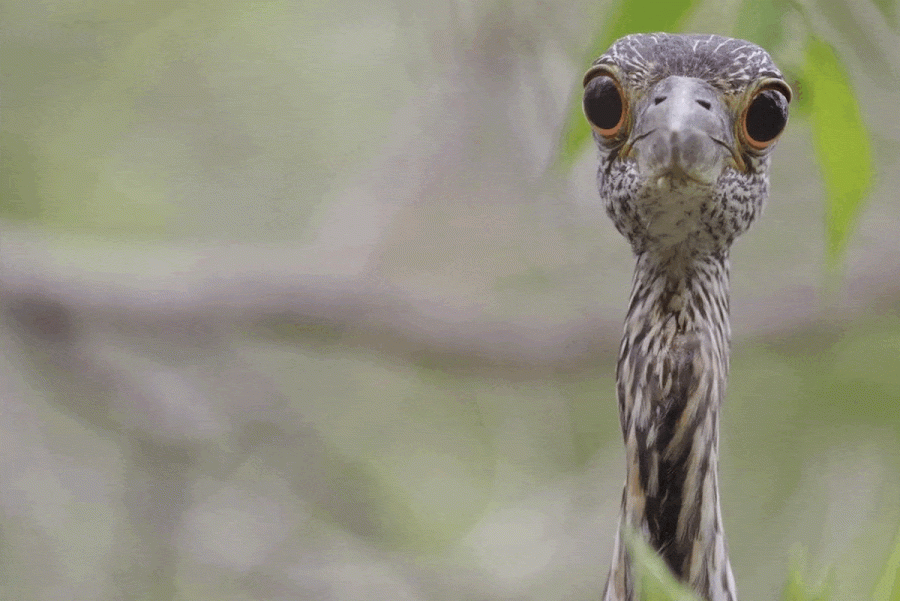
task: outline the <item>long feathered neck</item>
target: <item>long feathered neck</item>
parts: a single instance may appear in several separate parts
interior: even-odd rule
[[[626,451],[627,469],[620,524],[605,599],[609,601],[633,601],[635,582],[623,536],[624,527],[638,532],[655,548],[678,578],[708,601],[735,601],[736,595],[721,519],[717,479],[719,411],[727,379],[730,333],[728,314],[729,267],[727,250],[710,254],[639,254],[617,367],[617,393]]]

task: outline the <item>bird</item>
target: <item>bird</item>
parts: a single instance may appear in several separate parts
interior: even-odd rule
[[[628,35],[615,41],[590,67],[583,79],[583,109],[600,154],[596,180],[604,209],[635,254],[635,268],[616,368],[616,394],[625,448],[626,472],[619,523],[603,601],[634,601],[638,585],[626,541],[631,531],[648,542],[682,584],[706,601],[736,601],[737,595],[721,514],[718,480],[719,417],[728,377],[731,332],[729,318],[729,256],[732,243],[758,218],[768,197],[770,156],[787,123],[792,90],[766,50],[751,42],[714,35],[653,33]]]

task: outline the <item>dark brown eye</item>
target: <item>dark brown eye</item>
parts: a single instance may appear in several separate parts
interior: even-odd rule
[[[772,144],[783,130],[788,120],[788,98],[780,90],[769,88],[761,91],[754,97],[744,114],[743,121],[743,131],[746,142],[754,149],[761,150]]]
[[[605,137],[610,138],[619,133],[625,121],[626,111],[622,91],[618,84],[611,76],[600,74],[588,81],[585,85],[583,104],[584,113],[595,131]]]

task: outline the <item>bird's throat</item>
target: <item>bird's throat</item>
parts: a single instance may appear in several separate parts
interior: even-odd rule
[[[626,449],[627,471],[621,525],[636,530],[660,553],[675,575],[706,599],[733,599],[733,583],[720,516],[717,480],[718,446],[718,415],[727,376],[730,333],[728,315],[728,253],[686,259],[675,269],[657,256],[639,254],[617,368],[618,396],[621,423]],[[613,599],[631,599],[631,570],[620,532],[608,587],[622,589]]]

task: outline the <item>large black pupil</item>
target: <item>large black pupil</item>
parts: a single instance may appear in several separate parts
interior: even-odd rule
[[[591,80],[586,86],[584,95],[583,104],[586,116],[592,124],[601,129],[612,129],[619,123],[623,110],[622,99],[616,86],[612,79],[606,76],[598,76]]]
[[[775,90],[766,90],[757,95],[751,104],[746,115],[746,132],[751,139],[758,142],[767,142],[775,138],[785,127],[787,120],[787,100],[781,93]]]

